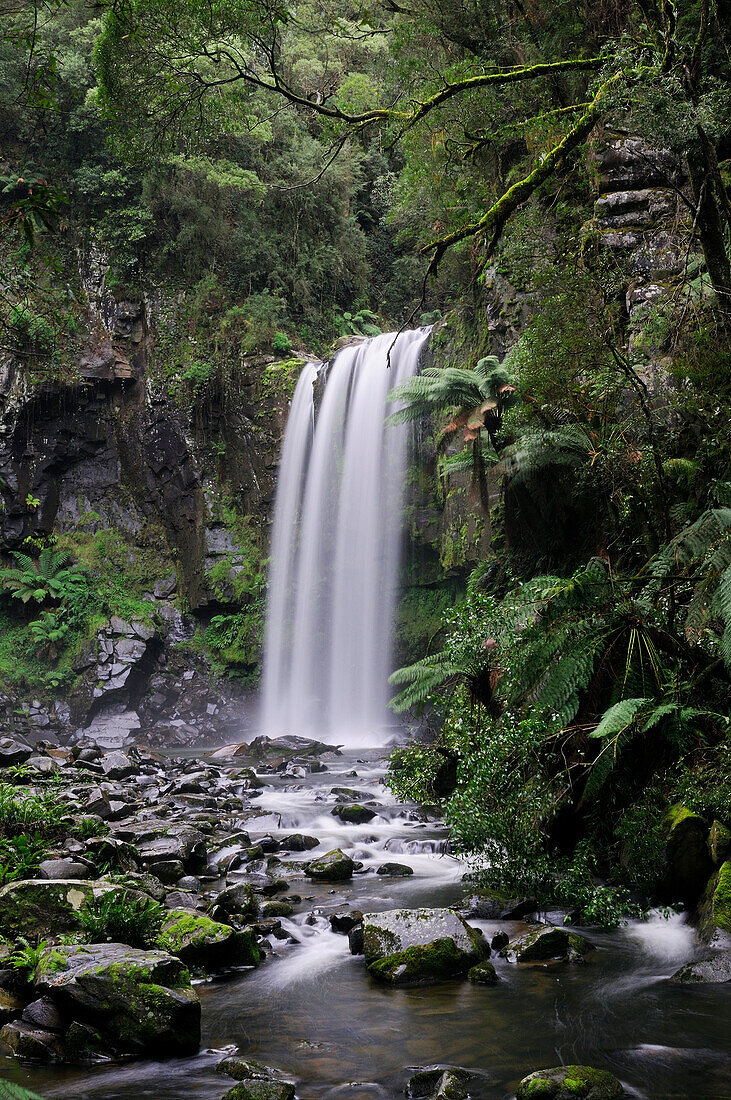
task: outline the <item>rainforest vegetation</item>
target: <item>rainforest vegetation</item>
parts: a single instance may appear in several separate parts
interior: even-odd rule
[[[189,417],[219,404],[256,372],[255,423],[271,420],[277,397],[290,396],[298,354],[326,355],[338,338],[433,322],[430,366],[394,394],[431,445],[430,492],[441,507],[455,492],[482,538],[436,545],[437,568],[401,604],[394,708],[423,718],[427,732],[392,757],[391,784],[400,796],[443,805],[457,845],[474,858],[475,873],[495,888],[574,905],[585,917],[611,923],[653,901],[694,903],[698,897],[668,879],[663,854],[669,813],[678,805],[731,829],[731,422],[731,5],[725,0],[386,0],[376,3],[263,0],[2,0],[0,50],[0,351],[32,387],[76,384],[86,321],[78,257],[104,257],[107,290],[117,301],[144,298],[155,317],[147,375]],[[141,597],[172,560],[154,528],[133,567],[105,552],[113,537],[92,531],[15,543],[3,575],[4,664],[25,652],[31,689],[64,693],[83,641],[106,614],[150,616]],[[226,489],[221,442],[208,455],[246,566],[232,598],[223,567],[213,616],[202,622],[196,643],[223,670],[252,673],[260,631],[264,544]],[[627,203],[608,227],[596,213],[613,168],[604,151],[640,139],[622,189],[651,214],[640,232]],[[274,382],[255,357],[285,364]]]

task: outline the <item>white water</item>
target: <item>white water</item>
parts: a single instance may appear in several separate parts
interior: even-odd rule
[[[303,370],[294,397],[283,448],[275,508],[265,642],[262,727],[268,735],[302,734],[351,746],[378,743],[386,720],[386,697],[399,560],[407,435],[406,427],[384,424],[390,410],[386,397],[394,385],[415,373],[428,329],[388,334],[341,351],[327,370],[324,392],[315,416],[313,388],[318,370],[310,364]]]

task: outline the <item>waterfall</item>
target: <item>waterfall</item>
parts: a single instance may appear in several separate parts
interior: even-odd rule
[[[401,542],[401,525],[408,431],[405,425],[385,425],[389,407],[386,397],[394,385],[415,373],[428,328],[399,334],[386,334],[340,351],[329,366],[308,364],[301,373],[293,399],[283,447],[275,506],[264,653],[262,727],[269,735],[301,734],[351,746],[378,743],[386,718],[387,686]],[[313,389],[322,371],[326,380],[316,409]]]

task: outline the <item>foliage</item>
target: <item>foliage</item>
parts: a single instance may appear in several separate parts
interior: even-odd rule
[[[5,961],[7,965],[17,970],[24,971],[28,980],[32,978],[37,968],[42,952],[47,945],[47,941],[42,941],[35,946],[31,945],[28,940],[23,937],[19,937],[14,946],[14,950]]]
[[[10,839],[0,839],[0,885],[34,877],[40,863],[45,857],[47,849],[47,842],[36,833],[21,833]]]
[[[132,898],[123,892],[114,890],[103,893],[100,897],[88,901],[79,909],[79,922],[89,943],[121,942],[132,947],[148,949],[156,946],[165,916],[165,909],[149,898]]]
[[[82,571],[75,565],[70,565],[71,559],[70,554],[47,547],[41,551],[37,561],[24,553],[15,550],[12,555],[17,565],[0,571],[0,580],[4,589],[15,599],[19,599],[25,604],[32,600],[40,604],[50,601],[62,602],[76,595],[86,579]]]

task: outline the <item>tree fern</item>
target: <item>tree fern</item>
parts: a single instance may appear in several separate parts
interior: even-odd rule
[[[602,788],[623,750],[634,737],[637,732],[637,715],[651,700],[644,697],[623,699],[616,703],[605,712],[601,720],[589,736],[606,741],[593,763],[585,788],[584,795],[585,799],[594,799]]]

